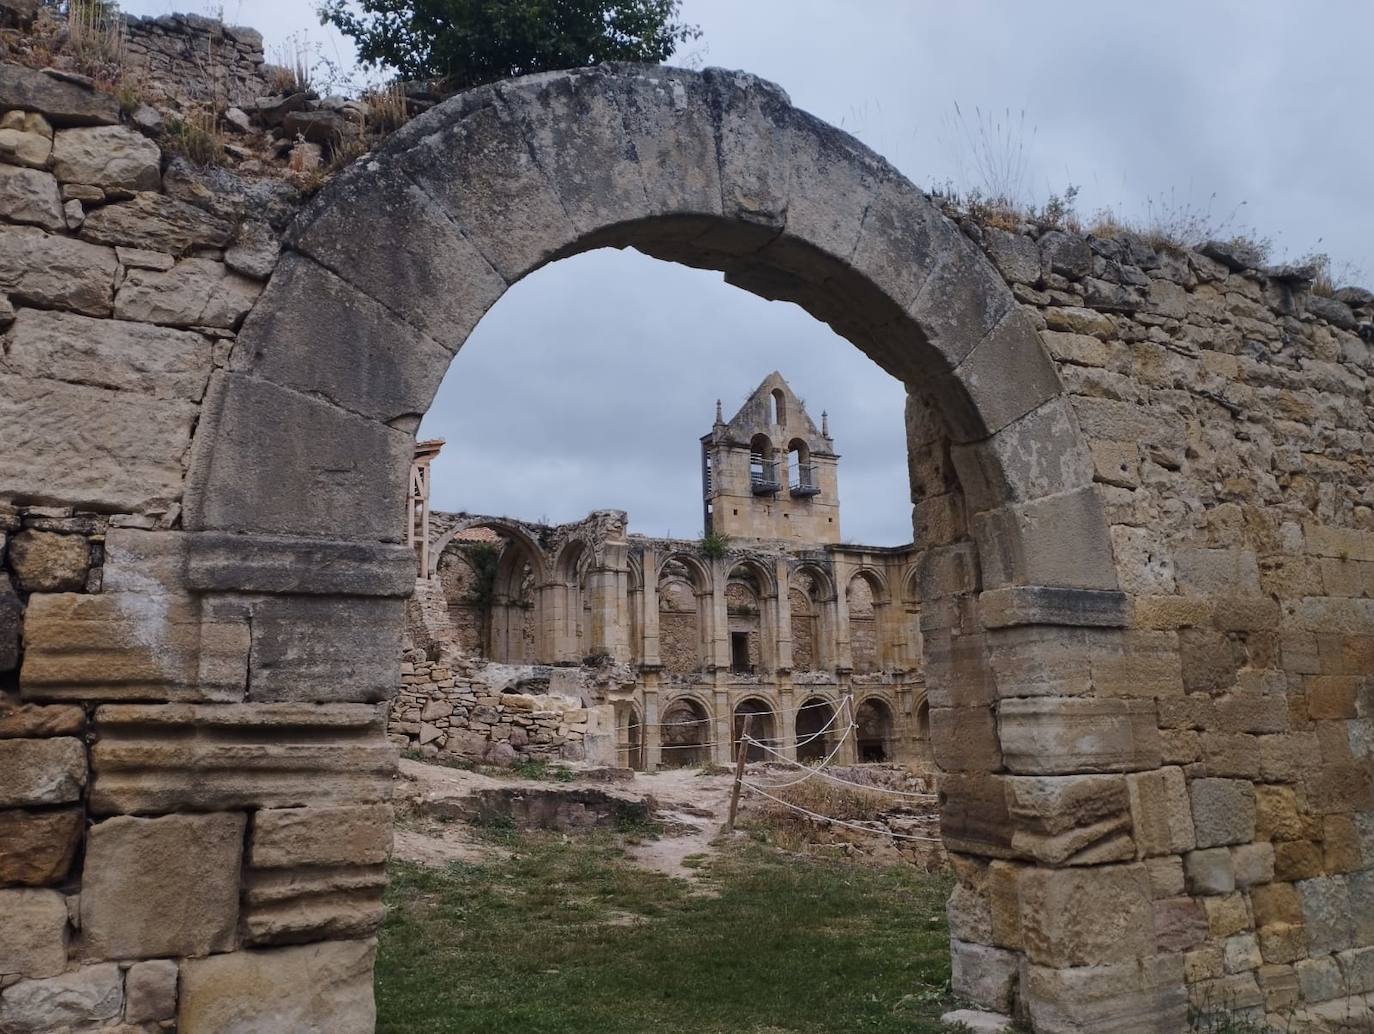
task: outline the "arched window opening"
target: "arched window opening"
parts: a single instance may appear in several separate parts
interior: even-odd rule
[[[620,766],[638,771],[644,770],[644,754],[643,747],[644,741],[642,721],[639,709],[632,705],[618,708],[621,719],[621,724],[618,748]]]
[[[793,439],[788,446],[788,479],[790,495],[794,497],[808,497],[818,495],[820,490],[807,444],[802,439]]]
[[[665,767],[695,767],[705,764],[709,758],[711,722],[703,706],[692,698],[681,698],[670,703],[663,713],[661,720],[660,752],[661,764]]]
[[[806,576],[802,576],[805,585],[795,585],[789,590],[793,667],[797,671],[809,672],[819,670],[819,664],[816,616],[812,599],[811,580]]]
[[[685,676],[700,671],[704,658],[702,600],[705,588],[700,582],[699,570],[679,559],[670,558],[661,566],[657,588],[659,620],[659,653],[664,675]]]
[[[750,473],[751,489],[755,495],[759,495],[777,493],[779,486],[777,467],[772,442],[766,435],[758,434],[751,439],[750,450]]]
[[[858,758],[861,762],[884,762],[893,760],[893,715],[889,706],[879,698],[869,698],[862,703],[857,710],[856,723],[858,727],[856,731]]]
[[[775,426],[783,426],[786,422],[786,409],[785,396],[781,389],[774,389],[770,395],[770,423]]]
[[[736,674],[749,675],[763,671],[765,664],[764,650],[763,589],[755,572],[749,568],[741,566],[731,572],[725,589],[727,625],[731,654],[731,670]]]
[[[797,760],[804,763],[821,761],[834,749],[835,737],[839,734],[836,727],[834,706],[821,697],[813,697],[804,701],[798,709],[795,722]]]
[[[536,568],[527,548],[519,540],[507,537],[492,529],[476,526],[457,533],[444,547],[437,560],[436,574],[444,596],[452,635],[464,653],[498,662],[516,664],[536,662]]]
[[[881,652],[878,637],[879,632],[875,606],[875,588],[863,573],[854,576],[848,587],[848,605],[851,651],[854,673],[871,674],[881,670]]]
[[[774,713],[764,700],[752,697],[739,701],[734,710],[732,742],[732,756],[737,756],[739,747],[743,737],[745,721],[749,720],[749,734],[752,739],[771,744],[776,736],[776,725]],[[746,755],[747,761],[765,761],[771,756],[762,746],[750,743]]]

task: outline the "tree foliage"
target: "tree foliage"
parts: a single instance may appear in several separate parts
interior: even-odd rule
[[[700,36],[699,29],[676,21],[681,0],[322,0],[319,13],[322,23],[332,24],[354,41],[362,65],[393,69],[403,80],[443,79],[454,89],[464,89],[512,76],[589,65],[605,61],[661,62],[671,55],[679,43]]]

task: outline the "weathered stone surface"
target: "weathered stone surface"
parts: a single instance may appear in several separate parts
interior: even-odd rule
[[[1193,850],[1195,839],[1190,803],[1182,768],[1170,767],[1151,772],[1134,774],[1127,777],[1135,843],[1140,857],[1177,854]]]
[[[280,244],[277,235],[267,223],[257,219],[249,219],[240,225],[231,245],[225,252],[224,259],[229,269],[248,277],[265,280],[272,274],[280,252]]]
[[[54,811],[0,810],[0,885],[41,886],[61,882],[68,873],[83,831],[83,817],[80,809],[63,809]]]
[[[134,269],[128,271],[115,299],[114,312],[118,318],[175,326],[205,326],[233,329],[252,307],[263,285],[229,271],[222,262],[206,258],[189,258],[180,261],[168,272]]]
[[[176,256],[184,255],[194,247],[221,248],[229,242],[232,232],[230,224],[186,203],[153,191],[141,191],[130,200],[98,207],[86,217],[80,232],[81,238],[98,244],[115,245],[166,253]]]
[[[36,225],[48,230],[62,230],[67,227],[56,179],[50,174],[39,170],[0,164],[0,217],[10,222]]]
[[[1253,843],[1231,848],[1233,868],[1235,872],[1237,887],[1246,888],[1268,883],[1274,879],[1274,863],[1275,853],[1272,843]]]
[[[366,806],[260,810],[254,814],[249,863],[256,868],[279,868],[297,866],[379,865],[387,860],[391,847],[392,810],[387,804]]]
[[[950,944],[951,956],[951,982],[954,993],[962,999],[988,1009],[1006,1012],[1011,1011],[1016,983],[1019,957],[1016,953],[993,947],[952,939]]]
[[[250,644],[249,629],[241,616],[208,614],[199,599],[146,594],[157,583],[145,583],[143,592],[113,591],[99,595],[59,594],[33,597],[26,616],[27,647],[20,682],[26,697],[41,699],[211,700],[237,701],[243,698]]]
[[[8,573],[0,572],[0,672],[12,671],[18,665],[22,622],[23,607]],[[0,731],[5,727],[5,716],[4,705],[0,705]],[[5,548],[6,534],[0,531],[0,552]]]
[[[157,145],[137,131],[118,126],[95,127],[60,130],[55,134],[52,158],[54,171],[59,180],[96,186],[106,190],[141,191],[158,190],[161,180],[160,164],[161,152]]]
[[[0,740],[0,794],[0,807],[10,807],[68,803],[79,799],[86,782],[86,748],[80,740],[69,737],[45,739],[20,739]]]
[[[401,600],[334,599],[278,596],[253,605],[252,640],[249,662],[250,699],[265,701],[312,700],[367,702],[386,700],[394,689],[405,605]]]
[[[27,889],[0,890],[0,913],[5,919],[0,929],[0,975],[15,975],[32,978],[52,977],[63,972],[67,959],[67,909],[62,895],[56,891]],[[0,999],[0,1019],[4,1014],[3,999]]]
[[[1013,1020],[1007,1015],[972,1009],[958,1009],[942,1014],[941,1022],[957,1030],[966,1031],[970,1034],[1010,1034],[1013,1030]]]
[[[0,702],[0,739],[74,735],[81,734],[85,725],[85,715],[81,708],[74,706],[50,706],[4,702]]]
[[[1038,241],[1039,249],[1045,265],[1051,272],[1073,279],[1080,279],[1092,271],[1092,252],[1083,238],[1058,231],[1052,231],[1043,235]]]
[[[28,592],[59,592],[84,589],[90,562],[90,548],[85,538],[78,535],[66,535],[27,529],[14,536],[9,550],[12,567],[22,589]]]
[[[1188,1028],[1188,1007],[1181,956],[1155,957],[1112,964],[1070,968],[1053,968],[1037,965],[1027,966],[1024,990],[1034,1028],[1049,1034],[1175,1034]]]
[[[161,399],[201,399],[212,367],[212,342],[202,334],[116,320],[97,320],[70,313],[25,309],[18,312],[9,339],[8,353],[0,362],[0,370],[32,378],[39,378],[144,394]]]
[[[282,230],[300,210],[301,192],[289,183],[277,178],[241,176],[229,169],[218,166],[197,166],[184,157],[171,158],[163,178],[163,189],[168,195],[200,208],[219,218],[232,223],[248,218],[264,219],[275,229]]]
[[[115,705],[98,708],[95,723],[100,737],[92,751],[93,780],[89,806],[94,814],[163,812],[178,809],[276,808],[383,802],[391,797],[397,751],[385,740],[384,717],[376,706],[355,704]],[[188,734],[197,728],[214,730],[213,736],[191,739]]]
[[[1295,886],[1301,899],[1308,944],[1313,955],[1355,947],[1355,924],[1346,880],[1338,876],[1299,881]]]
[[[111,310],[116,263],[114,254],[110,249],[45,233],[37,227],[0,227],[0,287],[13,299],[46,308],[63,309],[95,316],[108,315]]]
[[[1119,588],[1102,502],[1095,486],[1088,486],[1016,505],[1006,506],[975,515],[972,526],[984,568],[985,583],[989,588],[1007,584],[1026,584],[1112,590]]]
[[[1041,253],[1035,241],[1024,235],[993,227],[985,231],[985,246],[993,263],[1009,282],[1033,285],[1040,281],[1042,269]]]
[[[257,309],[243,326],[231,366],[302,392],[321,395],[348,410],[392,422],[424,412],[453,356],[451,351],[319,265],[299,255],[287,255]],[[364,368],[371,376],[358,376]]]
[[[1074,966],[1120,961],[1154,954],[1151,900],[1147,875],[1142,865],[1112,865],[1098,867],[1055,870],[1044,868],[1026,869],[1019,881],[1023,938],[1026,951],[1033,962],[1057,966]]]
[[[177,997],[178,965],[173,960],[161,959],[136,963],[128,969],[125,979],[125,1019],[132,1023],[139,1023],[173,1019],[176,1013]]]
[[[336,941],[298,947],[247,951],[186,961],[182,965],[177,1027],[181,1034],[225,1034],[232,1031],[290,1031],[294,1034],[371,1034],[376,1021],[371,978],[375,944],[370,941]]]
[[[233,374],[213,378],[201,420],[196,449],[203,461],[192,464],[201,479],[188,482],[185,525],[195,530],[224,530],[303,535],[343,540],[398,541],[399,532],[395,514],[405,509],[405,474],[414,449],[411,435],[265,381]],[[282,484],[281,471],[295,470],[291,485]]]
[[[1235,890],[1235,874],[1230,852],[1224,846],[1190,852],[1184,856],[1184,865],[1189,893],[1197,895],[1212,895],[1229,894]]]
[[[9,111],[0,116],[0,160],[22,166],[37,169],[46,169],[51,154],[53,130],[45,118],[37,112]]]
[[[998,708],[998,730],[1007,767],[1017,773],[1041,774],[1148,769],[1159,767],[1161,755],[1153,702],[1046,697],[1003,700]]]
[[[1191,799],[1197,846],[1201,848],[1248,843],[1254,839],[1256,818],[1254,785],[1246,781],[1234,779],[1205,778],[1192,780],[1188,787]]]
[[[238,813],[204,815],[174,815],[152,819],[119,817],[95,824],[88,834],[80,900],[82,940],[93,957],[121,959],[194,955],[230,950],[234,945],[238,911],[238,887],[246,817]]]
[[[1135,848],[1131,841],[1125,782],[1121,776],[1079,776],[1010,777],[1006,779],[1009,812],[1019,827],[1012,834],[1012,845],[1018,852],[1054,864],[1092,864],[1135,857]]]
[[[113,95],[16,64],[8,63],[0,67],[0,109],[23,109],[40,112],[55,125],[91,126],[116,126],[121,118],[118,103]]]
[[[123,1005],[123,988],[122,973],[116,964],[106,963],[83,967],[50,979],[22,981],[6,989],[0,997],[0,1029],[9,1034],[45,1034],[50,1031],[75,1029],[90,1030],[91,1026],[118,1019]]]
[[[325,939],[351,939],[372,936],[380,927],[384,917],[382,898],[386,880],[384,866],[369,866],[257,870],[250,873],[243,894],[244,910],[241,924],[245,943],[255,945],[295,943]]]
[[[255,536],[202,532],[189,538],[186,571],[188,588],[201,591],[319,595],[406,597],[414,591],[414,549],[402,544],[359,543],[280,536]]]
[[[1156,947],[1163,952],[1183,952],[1195,947],[1207,939],[1209,929],[1206,914],[1202,906],[1193,897],[1177,897],[1153,901],[1153,925]]]

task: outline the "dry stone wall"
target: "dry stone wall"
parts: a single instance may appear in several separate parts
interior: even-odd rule
[[[137,77],[168,97],[183,102],[243,105],[275,92],[265,62],[262,35],[254,29],[227,25],[219,20],[193,14],[170,14],[143,18],[128,16],[124,17],[124,44],[130,66]]]
[[[276,234],[294,209],[280,184],[189,168],[123,122],[113,99],[71,79],[0,64],[0,290],[6,327],[0,366],[0,537],[0,825],[0,1029],[370,1030],[371,978],[396,750],[385,738],[383,700],[394,693],[414,557],[398,538],[414,426],[456,344],[508,284],[553,255],[609,241],[727,271],[733,283],[806,304],[909,383],[940,386],[940,398],[913,397],[908,424],[930,720],[943,797],[942,830],[958,882],[950,904],[956,990],[985,1006],[1023,1012],[1038,1032],[1175,1032],[1191,1004],[1226,1004],[1303,1029],[1330,1030],[1367,1012],[1374,934],[1370,652],[1374,637],[1374,501],[1370,470],[1370,294],[1315,298],[1301,270],[1261,270],[1232,248],[1175,253],[1128,238],[1090,239],[1050,228],[955,227],[859,144],[795,111],[778,89],[736,73],[604,69],[475,92],[428,113],[321,194],[274,269]],[[355,242],[385,233],[406,247],[379,255]]]

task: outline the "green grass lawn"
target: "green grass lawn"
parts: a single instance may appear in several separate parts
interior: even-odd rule
[[[456,863],[441,871],[394,863],[377,969],[378,1034],[646,1034],[830,1034],[934,1034],[950,971],[944,907],[949,882],[906,867],[879,870],[842,862],[800,859],[757,844],[733,846],[715,857],[704,879],[718,894],[694,894],[688,884],[629,865],[612,834],[566,838],[551,834],[507,835],[502,844],[514,850],[513,857],[480,865]]]

